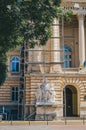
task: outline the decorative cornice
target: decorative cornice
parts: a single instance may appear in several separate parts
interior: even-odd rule
[[[82,1],[84,0],[78,1],[80,0],[62,0],[61,2],[61,6],[64,7],[65,6],[69,7],[73,7],[75,3],[77,3],[81,6],[79,7],[86,7],[86,0]]]
[[[66,11],[67,10],[72,10],[74,15],[78,15],[77,14],[81,15],[81,14],[85,16],[86,14],[86,1],[85,4],[79,4],[79,7],[78,8],[73,6],[76,4],[73,2],[71,3],[69,2],[70,3],[66,2],[66,3],[62,4],[64,3],[61,3],[61,7]]]
[[[74,2],[81,3],[85,2],[86,4],[86,0],[62,0],[62,2]]]

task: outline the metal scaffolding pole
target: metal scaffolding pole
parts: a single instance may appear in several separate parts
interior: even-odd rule
[[[64,85],[63,92],[63,96],[64,100],[63,98],[64,102],[63,101],[64,108],[63,106],[64,110],[63,109],[65,119],[66,121],[66,87],[65,74],[65,68],[64,70]],[[64,55],[65,55],[64,48],[64,17],[62,15],[62,37],[63,49],[63,63],[65,62]],[[65,67],[64,64],[63,65],[64,67],[63,68]]]

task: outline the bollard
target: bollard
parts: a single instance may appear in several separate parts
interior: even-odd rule
[[[29,120],[29,126],[30,124],[30,118]]]
[[[67,121],[65,117],[65,125],[67,125]]]
[[[48,124],[48,115],[47,117],[47,126]]]
[[[83,126],[85,124],[85,120],[83,115]]]
[[[12,117],[11,119],[11,126],[12,124]]]

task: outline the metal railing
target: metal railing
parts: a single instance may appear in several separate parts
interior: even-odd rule
[[[47,116],[47,120],[43,121],[45,120],[35,120],[30,118],[34,115],[32,114],[36,114],[34,113],[32,113],[29,117],[28,115],[28,120],[26,121],[20,120],[22,121],[16,121],[12,120],[12,119],[8,121],[9,120],[3,120],[5,121],[1,120],[0,119],[0,124],[7,125],[86,125],[86,116],[80,117],[68,117],[64,118],[66,117],[58,118],[57,120],[53,120],[53,121],[48,120],[48,114]]]

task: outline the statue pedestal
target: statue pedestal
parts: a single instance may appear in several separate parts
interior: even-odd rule
[[[36,97],[36,115],[35,120],[54,120],[55,119],[57,114],[55,113],[57,112],[56,109],[57,106],[56,101],[56,94],[54,89],[54,85],[53,84],[48,82],[46,78],[44,78],[44,81],[42,85],[41,85],[37,88]]]
[[[56,118],[56,108],[57,106],[55,102],[51,103],[47,103],[39,102],[41,103],[37,102],[36,105],[36,115],[35,120],[55,120]]]

